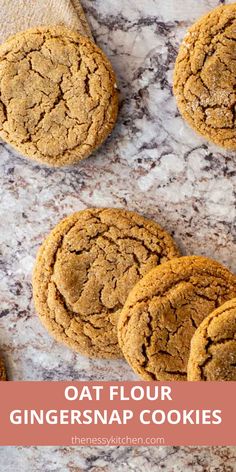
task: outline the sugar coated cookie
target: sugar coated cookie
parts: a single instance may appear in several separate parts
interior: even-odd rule
[[[26,156],[51,166],[63,166],[72,164],[90,155],[105,139],[111,131],[116,121],[118,106],[118,100],[115,77],[110,63],[102,51],[89,39],[64,27],[40,27],[22,32],[13,36],[0,46],[0,137]]]
[[[236,381],[236,297],[215,310],[206,318],[205,318],[196,331],[191,342],[190,356],[188,364],[188,380],[193,381]]]
[[[170,259],[180,255],[173,240],[159,225],[135,213],[119,209],[88,209],[74,214],[59,223],[46,239],[39,252],[36,263],[33,280],[33,286],[35,305],[43,323],[51,334],[58,340],[63,342],[73,349],[91,357],[102,357],[107,358],[118,357],[122,355],[118,345],[117,334],[117,321],[121,310],[131,289],[150,269]]]
[[[2,359],[0,357],[0,381],[5,381],[6,379],[6,372],[4,363]]]
[[[180,112],[192,128],[209,140],[223,147],[234,150],[236,149],[236,121],[235,117],[236,97],[236,49],[235,45],[236,35],[236,3],[220,6],[198,20],[189,30],[181,46],[176,62],[174,76],[174,92]]]
[[[128,297],[120,316],[118,326],[118,337],[120,346],[126,359],[134,370],[145,380],[161,380],[166,381],[187,379],[187,364],[189,356],[190,342],[195,331],[204,318],[210,314],[214,309],[226,301],[236,296],[236,276],[216,261],[200,256],[187,256],[174,259],[151,270],[133,289]]]

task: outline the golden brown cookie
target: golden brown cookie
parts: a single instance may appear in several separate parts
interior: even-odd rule
[[[236,297],[215,310],[206,318],[205,318],[196,331],[191,341],[190,355],[188,365],[188,380],[193,381],[236,381]]]
[[[40,249],[37,259],[33,279],[33,286],[35,305],[43,324],[56,339],[63,342],[73,349],[91,357],[113,358],[121,356],[117,338],[117,321],[129,292],[141,277],[154,267],[163,262],[180,255],[173,240],[159,225],[135,213],[119,209],[88,209],[72,215],[60,222],[49,235]]]
[[[236,3],[220,6],[198,20],[189,30],[181,46],[176,62],[174,76],[174,92],[180,112],[193,129],[218,145],[232,150],[236,149],[236,120],[235,116],[236,98],[236,49],[235,45],[236,35]]]
[[[40,27],[22,32],[13,36],[0,46],[0,137],[6,141],[26,156],[51,166],[62,166],[74,163],[89,156],[105,139],[111,131],[116,121],[118,106],[118,98],[115,77],[110,63],[102,51],[89,39],[64,27]]]
[[[5,381],[6,379],[6,372],[4,363],[2,359],[0,357],[0,381]]]
[[[150,271],[133,289],[128,297],[120,316],[118,326],[118,337],[120,346],[126,359],[133,369],[145,380],[162,380],[166,381],[179,380],[186,380],[187,365],[191,339],[196,329],[205,317],[217,307],[231,298],[236,296],[236,276],[216,261],[200,256],[186,256],[171,260]]]

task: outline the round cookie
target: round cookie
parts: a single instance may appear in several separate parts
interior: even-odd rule
[[[236,121],[235,117],[236,97],[236,49],[235,45],[236,35],[236,3],[227,5],[222,5],[198,20],[189,30],[182,44],[176,61],[174,75],[174,92],[180,112],[193,129],[209,140],[224,148],[236,150]]]
[[[152,268],[163,262],[180,255],[173,240],[159,225],[135,213],[119,209],[88,209],[76,213],[68,217],[58,224],[47,238],[39,251],[35,267],[33,279],[33,289],[36,308],[44,325],[56,339],[63,342],[76,351],[91,357],[113,358],[122,356],[117,339],[117,321],[129,292],[138,281]]]
[[[167,381],[187,379],[187,364],[189,356],[190,342],[195,331],[204,318],[220,305],[231,298],[236,296],[236,276],[216,261],[200,256],[186,256],[171,260],[150,271],[133,289],[129,295],[120,316],[118,326],[118,337],[120,346],[126,359],[136,373],[146,380],[160,380]]]
[[[4,363],[2,359],[0,357],[0,381],[5,381],[6,379],[6,372]]]
[[[188,380],[193,381],[236,381],[236,297],[215,310],[206,318],[205,318],[196,331],[191,341],[190,355],[188,365]]]
[[[110,63],[103,52],[89,39],[64,27],[40,27],[22,32],[13,36],[0,46],[0,137],[26,156],[51,166],[63,166],[72,164],[87,157],[102,143],[112,130],[116,121],[118,108],[118,97],[115,76]]]

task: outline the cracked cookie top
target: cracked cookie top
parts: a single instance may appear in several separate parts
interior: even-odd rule
[[[190,125],[203,136],[216,144],[232,150],[236,149],[236,30],[236,3],[220,6],[203,17],[190,28],[181,46],[176,62],[174,76],[174,92],[180,112]]]
[[[0,381],[5,381],[6,379],[6,372],[3,360],[0,357]]]
[[[102,51],[89,39],[64,27],[40,27],[16,34],[0,46],[0,136],[20,152],[29,157],[52,166],[62,166],[71,164],[87,157],[96,148],[101,144],[111,131],[116,121],[118,106],[118,99],[114,74],[110,63]]]
[[[188,364],[188,380],[193,381],[236,381],[236,298],[224,303],[219,309],[215,310],[206,318],[205,318],[196,331],[191,342],[190,356]]]
[[[33,279],[33,286],[35,305],[43,323],[46,327],[58,340],[62,341],[75,350],[91,357],[102,357],[107,358],[118,357],[122,355],[118,345],[117,334],[117,321],[129,292],[138,281],[151,269],[159,264],[180,255],[173,240],[159,225],[135,213],[119,209],[88,209],[71,215],[57,225],[47,238],[39,251],[35,267]]]
[[[174,259],[150,271],[132,290],[120,315],[118,326],[118,337],[120,346],[126,359],[134,370],[146,380],[160,380],[167,381],[187,379],[187,364],[189,356],[190,342],[195,331],[204,318],[210,314],[214,309],[226,301],[236,296],[236,276],[216,261],[200,256],[186,256]]]

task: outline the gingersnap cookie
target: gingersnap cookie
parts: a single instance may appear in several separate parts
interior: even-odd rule
[[[163,262],[180,255],[173,240],[159,225],[135,213],[119,209],[110,209],[89,209],[75,213],[59,223],[46,239],[39,251],[33,277],[33,287],[35,306],[44,325],[54,337],[76,351],[91,357],[113,358],[122,356],[117,339],[117,322],[121,310],[131,289],[149,270]]]
[[[236,49],[235,45],[236,35],[236,3],[226,5],[222,5],[201,18],[189,29],[180,49],[175,65],[174,78],[174,92],[180,112],[193,129],[209,140],[228,149],[236,150],[236,121],[235,117],[236,97]]]
[[[118,105],[118,99],[115,76],[110,63],[102,51],[90,39],[59,25],[58,27],[39,27],[22,32],[13,36],[0,46],[0,136],[17,150],[31,158],[51,166],[63,166],[75,163],[89,156],[105,139],[109,134],[114,126],[117,117]]]
[[[133,289],[129,295],[120,316],[118,324],[118,337],[120,346],[126,359],[133,369],[145,380],[162,380],[167,381],[187,379],[187,364],[189,356],[190,342],[195,331],[204,318],[217,307],[231,298],[236,296],[236,276],[216,261],[200,256],[186,256],[174,259],[151,270]]]
[[[0,357],[0,381],[5,381],[6,379],[6,372],[4,363],[2,359]]]
[[[188,365],[188,380],[193,381],[236,381],[236,297],[215,310],[206,318],[205,318],[196,331],[191,341],[190,355]]]

